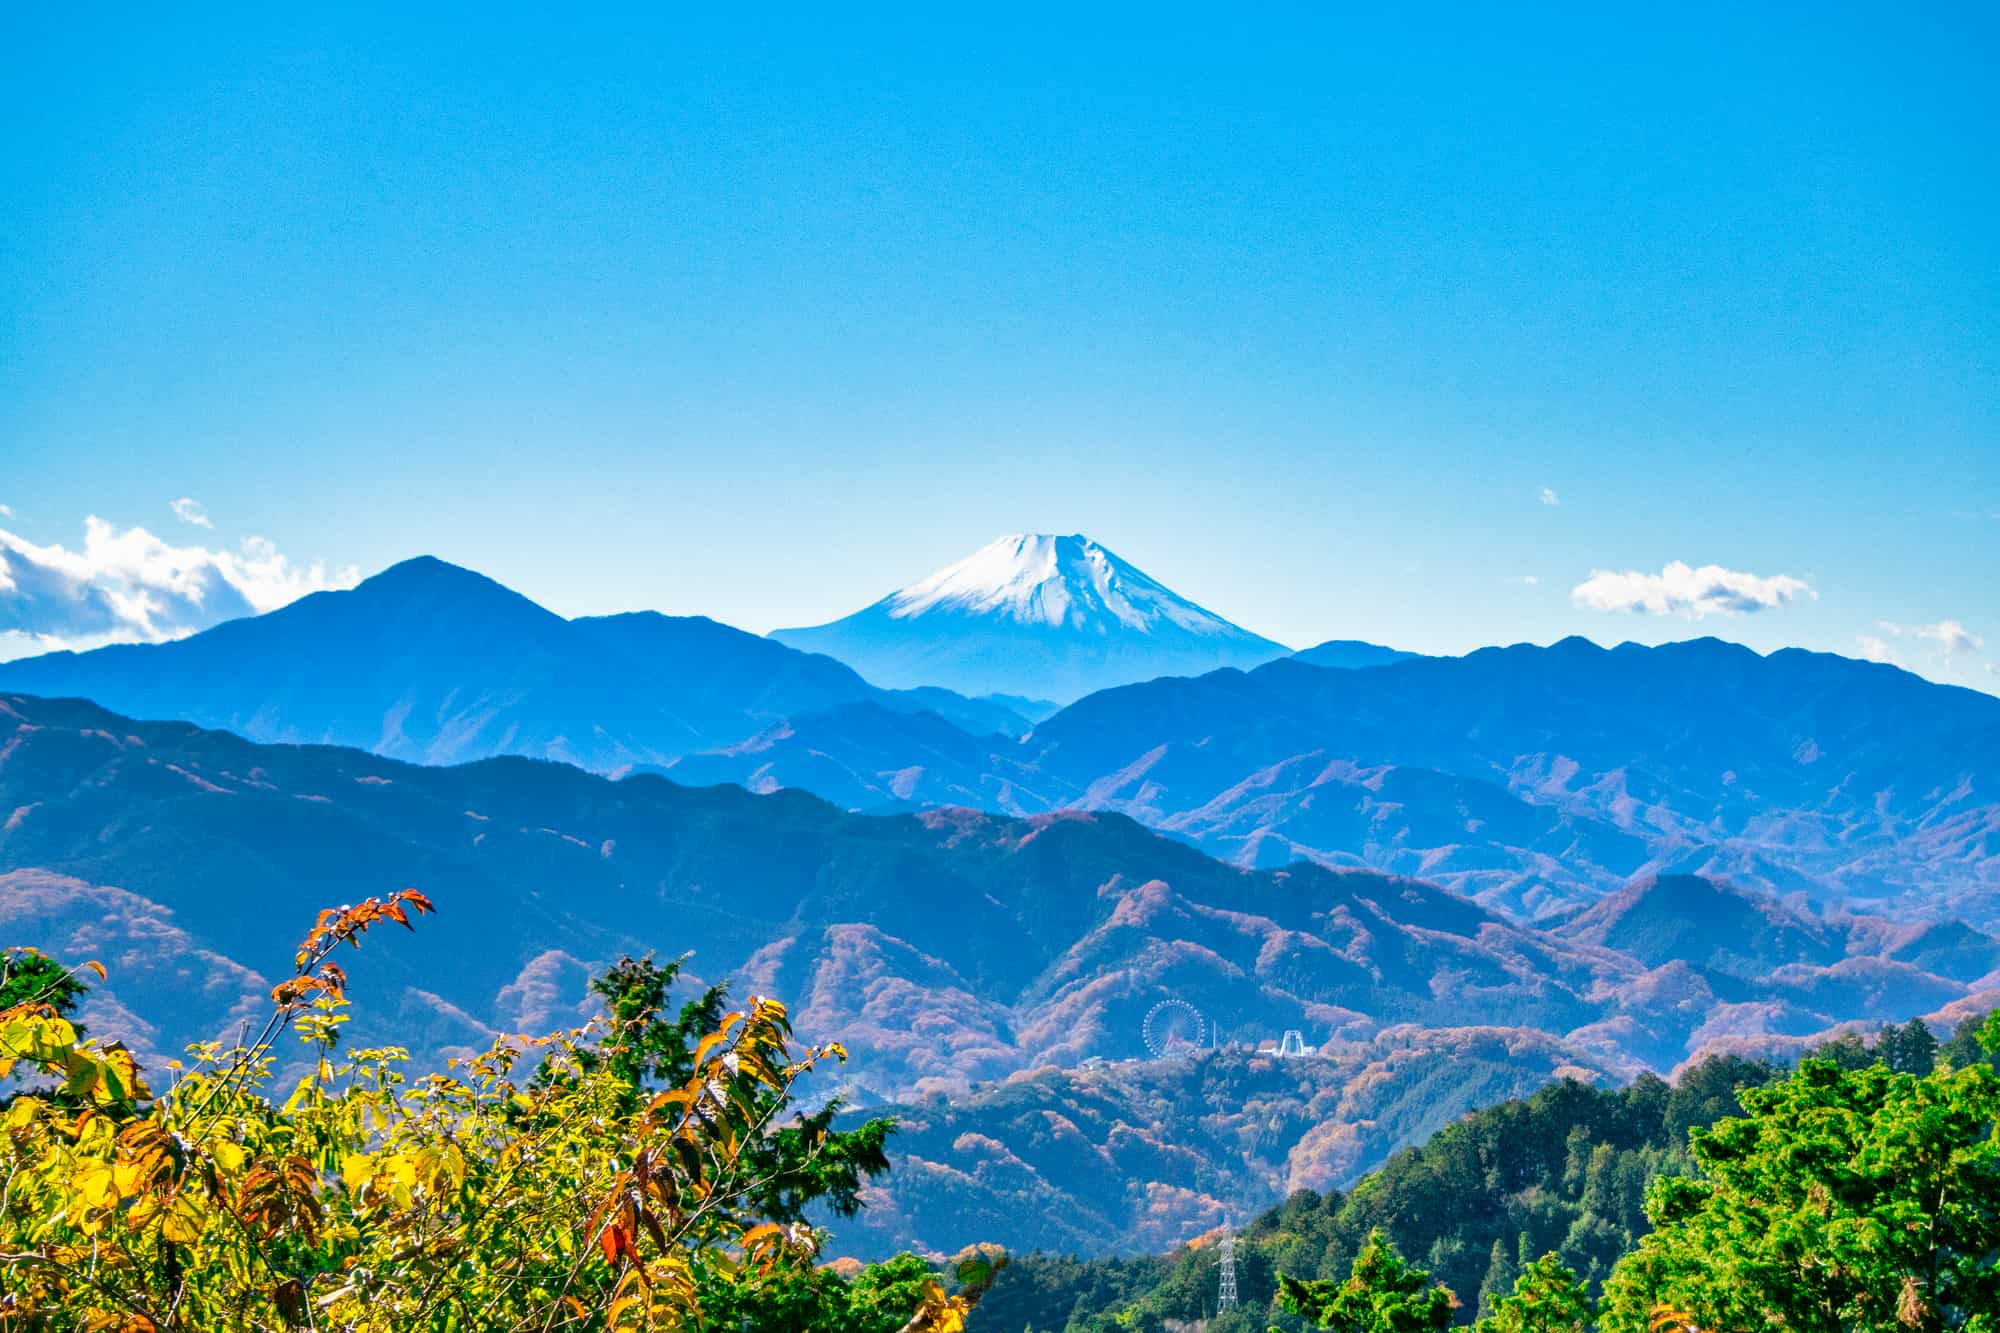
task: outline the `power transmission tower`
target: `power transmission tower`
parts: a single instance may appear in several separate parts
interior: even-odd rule
[[[1220,1270],[1217,1312],[1236,1306],[1238,1302],[1235,1259],[1235,1239],[1232,1233],[1222,1241],[1218,1265]]]

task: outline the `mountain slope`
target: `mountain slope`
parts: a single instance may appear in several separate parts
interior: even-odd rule
[[[1284,659],[1247,673],[1151,682],[1092,695],[1036,727],[1018,762],[1087,793],[1086,803],[1162,823],[1203,809],[1251,777],[1312,754],[1451,774],[1503,787],[1518,798],[1643,840],[1657,871],[1719,875],[1782,893],[1801,889],[1821,902],[1898,915],[1919,898],[1923,918],[1964,915],[1976,925],[1993,922],[2000,879],[2000,842],[1991,837],[2000,797],[2000,699],[1919,679],[1891,667],[1791,649],[1765,656],[1716,640],[1605,650],[1580,639],[1543,648],[1522,645],[1449,659],[1414,659],[1371,670],[1327,670]],[[1321,769],[1299,763],[1273,791],[1300,794]],[[1264,830],[1282,836],[1302,817],[1298,806],[1282,807]],[[1532,870],[1532,863],[1504,843],[1497,848],[1514,867]],[[1473,841],[1492,846],[1479,827],[1467,827]],[[1617,872],[1598,881],[1610,889],[1625,877]]]
[[[974,731],[1027,726],[1005,707],[933,691],[878,691],[842,664],[701,618],[644,613],[566,620],[479,574],[427,557],[403,562],[347,591],[318,593],[263,616],[231,621],[182,641],[55,654],[0,665],[0,687],[85,697],[130,716],[180,718],[265,741],[349,745],[416,762],[453,763],[500,754],[526,754],[612,772],[634,764],[664,764],[683,754],[739,741],[788,715],[865,699],[893,711],[937,710]]]
[[[822,626],[774,631],[771,637],[797,648],[826,653],[850,664],[874,682],[890,686],[939,685],[970,695],[997,693],[1067,700],[1110,686],[1167,675],[1198,674],[1224,666],[1247,667],[1285,654],[1286,648],[1247,631],[1184,599],[1099,544],[1081,535],[1026,535],[1003,536],[970,556],[843,619]]]
[[[864,1212],[839,1224],[841,1252],[868,1257],[905,1248],[946,1252],[968,1234],[1000,1244],[1011,1253],[1117,1254],[1159,1250],[1215,1226],[1239,1223],[1296,1190],[1344,1187],[1394,1152],[1474,1110],[1528,1094],[1559,1077],[1613,1082],[1596,1062],[1554,1040],[1509,1029],[1459,1028],[1392,1032],[1306,1058],[1286,1059],[1245,1049],[1212,1051],[1190,1060],[1119,1063],[1083,1069],[1042,1068],[959,1097],[896,1106],[891,1172],[870,1187]]]
[[[1715,640],[1607,650],[1572,639],[1352,670],[1317,668],[1299,659],[1102,690],[1039,722],[1025,739],[989,738],[948,747],[905,747],[883,726],[864,730],[804,714],[749,753],[702,756],[703,778],[811,788],[859,809],[946,801],[1026,815],[1060,807],[1119,811],[1244,866],[1275,866],[1300,858],[1422,876],[1524,917],[1561,919],[1638,876],[1697,875],[1856,912],[1994,926],[2000,913],[2000,701],[1875,664],[1791,650],[1766,656]]]
[[[1963,930],[1928,941],[1884,922],[1833,968],[1780,968],[1768,978],[1678,975],[1603,944],[1525,928],[1424,881],[1302,864],[1261,872],[1232,867],[1117,815],[1068,812],[1017,820],[957,809],[887,817],[855,816],[802,793],[683,787],[651,775],[611,781],[562,765],[506,757],[448,769],[406,765],[350,749],[261,745],[183,724],[135,723],[79,701],[0,695],[0,872],[41,871],[134,896],[109,917],[164,914],[230,976],[279,965],[319,907],[415,884],[442,909],[420,942],[400,940],[356,966],[357,998],[424,1008],[449,1046],[517,1027],[523,994],[580,1002],[587,971],[623,952],[695,950],[694,970],[793,998],[802,1032],[843,1037],[867,1056],[854,1067],[881,1094],[995,1078],[1037,1065],[1142,1055],[1141,1020],[1157,1002],[1179,996],[1208,1015],[1215,1041],[1253,1043],[1299,1027],[1312,1043],[1368,1039],[1390,1025],[1500,1025],[1561,1036],[1609,1067],[1671,1066],[1706,1041],[1816,1032],[1840,1020],[1898,1013],[1899,995],[1935,996],[1938,1004],[1976,993],[1993,943]],[[244,992],[203,1000],[190,962],[190,995],[158,1049],[213,1031]],[[28,943],[57,944],[90,921],[96,897],[71,894]]]
[[[1014,820],[957,808],[880,818],[849,814],[804,793],[684,787],[650,774],[614,781],[563,765],[511,757],[440,769],[336,747],[265,745],[179,723],[136,723],[83,702],[0,694],[0,939],[108,964],[85,1015],[100,1036],[125,1038],[150,1065],[194,1039],[231,1034],[263,1001],[318,908],[414,884],[438,904],[417,935],[376,935],[348,963],[356,1045],[393,1038],[423,1060],[576,1021],[587,1008],[586,979],[623,952],[692,953],[691,974],[786,999],[803,1038],[847,1041],[849,1093],[918,1108],[898,1193],[918,1237],[935,1207],[1010,1208],[1048,1181],[1103,1212],[1103,1244],[1151,1244],[1193,1233],[1287,1182],[1341,1180],[1445,1116],[1573,1067],[1613,1077],[1675,1065],[1706,1045],[1782,1045],[1842,1022],[1980,1001],[1996,959],[1993,941],[1962,927],[1856,923],[1836,964],[1782,962],[1769,976],[1735,976],[1643,961],[1604,943],[1524,928],[1432,884],[1360,870],[1233,868],[1117,815],[1068,812]],[[1205,1015],[1198,1069],[1241,1070],[1209,1086],[1146,1057],[1145,1017],[1175,999]],[[1321,1049],[1312,1065],[1251,1054],[1290,1027]],[[928,1094],[971,1086],[970,1111],[956,1119]],[[1188,1141],[1142,1133],[1165,1109]],[[1134,1192],[1104,1201],[1128,1167]]]
[[[737,977],[799,1000],[802,1030],[844,1036],[869,1056],[856,1067],[886,1090],[1000,1075],[1037,1063],[1140,1053],[1140,1018],[1167,994],[1181,994],[1217,1015],[1223,1038],[1255,1039],[1288,1026],[1364,1031],[1386,1022],[1508,1021],[1560,1032],[1604,1015],[1585,995],[1605,980],[1607,963],[1427,885],[1361,872],[1235,870],[1116,816],[1061,815],[1020,822],[958,811],[889,818],[855,817],[802,793],[757,797],[732,786],[694,790],[649,775],[613,782],[561,765],[502,758],[454,768],[408,766],[349,749],[255,745],[225,733],[119,718],[83,702],[0,695],[0,861],[0,872],[38,870],[135,895],[146,911],[169,913],[200,947],[251,972],[280,963],[318,907],[416,883],[441,907],[421,942],[399,941],[356,968],[356,986],[385,985],[374,1001],[421,990],[462,1020],[462,1040],[511,1023],[509,999],[539,969],[557,968],[578,1000],[584,968],[627,951],[694,949],[700,974]],[[177,1021],[200,1023],[198,1003]]]
[[[943,805],[964,805],[1012,814],[1044,813],[1064,804],[1058,792],[1012,780],[1003,772],[1006,737],[971,735],[933,713],[903,713],[865,700],[787,719],[731,747],[684,757],[659,772],[689,786],[735,783],[760,794],[787,788],[809,791],[846,809],[873,813],[906,811]]]
[[[1617,949],[1655,967],[1679,961],[1712,971],[1746,977],[1764,976],[1781,967],[1802,964],[1830,967],[1848,955],[1843,932],[1766,898],[1694,876],[1647,877],[1608,897],[1563,926],[1559,933],[1582,942]]]
[[[1575,1081],[1553,1082],[1523,1100],[1492,1102],[1400,1152],[1346,1192],[1310,1186],[1254,1217],[1232,1216],[1241,1304],[1236,1314],[1213,1318],[1219,1229],[1170,1254],[1148,1259],[1077,1261],[1040,1253],[1017,1256],[967,1324],[978,1333],[1109,1333],[1113,1330],[1257,1329],[1294,1323],[1273,1308],[1278,1272],[1301,1278],[1343,1276],[1371,1232],[1380,1227],[1402,1251],[1458,1295],[1452,1322],[1468,1326],[1491,1296],[1511,1293],[1518,1256],[1556,1252],[1584,1283],[1600,1284],[1613,1264],[1648,1227],[1642,1208],[1646,1190],[1657,1174],[1687,1172],[1686,1129],[1742,1112],[1735,1089],[1765,1083],[1778,1072],[1768,1065],[1723,1059],[1685,1071],[1673,1086],[1649,1077],[1613,1090]]]

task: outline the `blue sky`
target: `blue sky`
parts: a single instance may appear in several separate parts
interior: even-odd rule
[[[2000,687],[2000,100],[1989,66],[2000,37],[1991,8],[1769,12],[1737,5],[1615,17],[1599,7],[1409,12],[1013,9],[991,22],[914,9],[861,20],[805,11],[573,19],[469,9],[423,21],[391,8],[309,20],[271,14],[0,16],[0,531],[75,579],[116,558],[189,570],[211,551],[254,603],[423,551],[476,567],[568,614],[652,606],[762,628],[832,619],[1008,531],[1083,531],[1232,620],[1293,644],[1357,636],[1435,652],[1516,639],[1723,637],[1885,655],[1945,679]],[[68,634],[49,606],[16,601],[14,633]],[[1695,604],[1667,594],[1697,584],[1730,590]],[[1661,577],[1673,561],[1734,579]],[[195,499],[210,527],[169,511]]]

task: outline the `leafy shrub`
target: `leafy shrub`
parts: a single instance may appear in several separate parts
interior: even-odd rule
[[[78,984],[67,970],[15,962],[0,1019],[0,1075],[29,1081],[5,1108],[0,1169],[0,1330],[11,1333],[333,1330],[768,1330],[772,1333],[889,1333],[958,1329],[997,1265],[986,1256],[961,1263],[953,1292],[928,1263],[906,1256],[856,1272],[816,1264],[820,1236],[799,1215],[815,1199],[852,1211],[861,1179],[886,1167],[881,1121],[844,1134],[792,1108],[793,1089],[819,1064],[846,1058],[838,1045],[796,1048],[783,1005],[764,997],[728,1012],[713,990],[669,1020],[663,1004],[674,970],[629,960],[604,981],[612,1018],[540,1038],[504,1040],[441,1073],[411,1073],[401,1049],[340,1050],[346,977],[330,954],[384,921],[410,926],[431,904],[407,891],[321,915],[273,996],[269,1023],[247,1046],[202,1045],[168,1067],[169,1085],[156,1097],[126,1050],[85,1038],[65,1014]],[[276,1100],[277,1041],[289,1031],[305,1043],[304,1075]]]

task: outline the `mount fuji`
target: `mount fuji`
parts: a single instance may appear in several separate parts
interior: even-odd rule
[[[786,645],[835,657],[885,688],[939,684],[963,693],[1016,695],[1067,702],[1097,690],[1165,676],[1199,675],[1223,667],[1249,668],[1289,653],[1285,646],[1256,635],[1181,597],[1107,548],[1082,535],[1017,534],[1002,537],[961,560],[843,619],[815,627],[777,630],[770,636]]]

